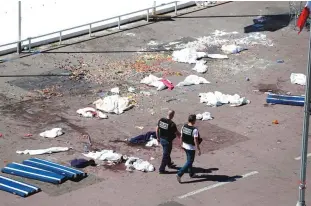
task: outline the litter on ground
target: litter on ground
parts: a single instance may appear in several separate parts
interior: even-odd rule
[[[205,57],[208,54],[204,52],[197,52],[195,49],[191,48],[186,48],[178,51],[174,51],[172,55],[173,56],[172,60],[178,62],[183,63],[187,63],[192,64],[196,63],[198,59]]]
[[[116,87],[111,89],[111,93],[116,94],[120,94],[120,90],[119,87]]]
[[[242,47],[234,44],[230,44],[232,45],[223,45],[221,48],[222,51],[227,54],[234,54],[239,53],[244,50],[246,49]]]
[[[147,143],[155,137],[156,137],[156,132],[154,131],[150,131],[145,134],[142,134],[137,136],[130,139],[129,142],[133,144],[145,144]]]
[[[197,114],[196,117],[197,120],[208,121],[206,120],[211,120],[214,118],[212,117],[210,112],[205,112],[201,114]]]
[[[228,59],[228,56],[227,55],[219,54],[207,54],[208,59],[209,58],[216,59]]]
[[[204,73],[208,70],[207,69],[206,61],[202,60],[198,61],[197,60],[195,67],[191,70],[194,70],[200,73]]]
[[[52,148],[42,149],[32,150],[16,151],[17,154],[22,154],[37,155],[48,154],[60,152],[64,152],[69,150],[71,148],[65,147],[50,147]]]
[[[157,90],[160,91],[165,89],[166,88],[167,88],[165,84],[161,81],[162,79],[163,78],[159,78],[151,74],[150,75],[141,80],[141,82],[140,83],[155,87],[157,87]]]
[[[306,75],[299,73],[292,73],[290,77],[291,83],[293,84],[295,84],[304,85],[302,86],[306,85]]]
[[[103,113],[104,112],[98,111],[96,109],[89,107],[85,107],[87,108],[84,108],[77,110],[77,113],[82,116],[85,117],[90,118],[94,117],[98,117],[102,119],[107,119],[108,117],[108,115]]]
[[[107,161],[111,163],[120,163],[122,160],[122,154],[115,153],[113,150],[101,150],[103,151],[90,152],[86,154],[82,154],[85,156],[92,159],[96,160]]]
[[[45,132],[40,133],[41,138],[42,137],[49,138],[54,138],[59,136],[63,134],[62,129],[63,128],[53,128],[53,129],[45,131]]]
[[[151,93],[149,92],[144,91],[140,91],[140,94],[142,94],[146,96],[151,96]]]
[[[128,168],[125,170],[129,171],[133,171],[134,169],[139,171],[146,172],[153,172],[155,170],[154,166],[147,161],[145,161],[136,157],[129,157],[125,164],[125,166]]]
[[[148,147],[158,146],[159,144],[157,139],[153,138],[151,138],[147,143],[145,146]]]
[[[125,111],[133,107],[132,103],[131,105],[128,97],[122,97],[118,95],[113,95],[111,96],[104,97],[104,99],[99,99],[93,103],[96,107],[96,109],[100,110],[104,112],[110,113],[121,114]]]
[[[181,82],[176,85],[177,87],[184,86],[196,85],[201,84],[209,84],[210,82],[205,79],[205,78],[197,76],[198,75],[190,75],[186,77],[184,81]]]
[[[133,87],[129,87],[128,90],[128,92],[134,93],[135,92],[135,88]]]
[[[238,94],[232,95],[228,95],[220,93],[222,92],[214,91],[216,92],[200,93],[199,95],[200,99],[200,103],[207,103],[208,106],[216,107],[225,104],[230,104],[230,106],[239,106],[243,105],[248,104],[251,102],[244,97],[241,98]]]

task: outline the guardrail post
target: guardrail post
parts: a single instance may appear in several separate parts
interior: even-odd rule
[[[60,31],[59,36],[59,45],[61,45],[62,41],[62,31]]]
[[[18,38],[17,49],[17,53],[20,54],[21,52],[21,1],[18,1]]]
[[[118,20],[118,29],[120,30],[121,21],[121,17],[119,15]]]
[[[175,3],[175,15],[177,15],[177,0]]]
[[[145,10],[147,11],[147,22],[149,22],[149,9]]]
[[[90,24],[89,27],[89,37],[91,37],[92,33],[92,24]]]
[[[31,47],[31,38],[29,36],[28,41],[28,50],[30,53]]]

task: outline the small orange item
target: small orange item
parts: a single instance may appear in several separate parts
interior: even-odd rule
[[[278,120],[273,120],[272,123],[275,124],[279,124]]]

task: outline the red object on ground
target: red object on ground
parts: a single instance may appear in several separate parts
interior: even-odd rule
[[[34,135],[31,134],[25,134],[24,137],[30,137]]]
[[[0,137],[4,136],[2,135],[4,134],[0,133]]]
[[[168,89],[172,90],[174,87],[174,86],[170,81],[166,79],[162,79],[161,81],[165,84],[166,87],[167,85]]]
[[[298,35],[301,32],[304,26],[305,25],[308,18],[310,14],[310,10],[309,8],[310,2],[307,2],[307,3],[300,15],[297,21],[297,27],[299,27],[299,30]]]

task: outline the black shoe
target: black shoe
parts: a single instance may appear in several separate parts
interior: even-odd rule
[[[168,171],[159,171],[159,174],[168,174]]]
[[[172,169],[176,168],[176,166],[174,162],[172,162],[166,166],[168,166],[168,168]]]

